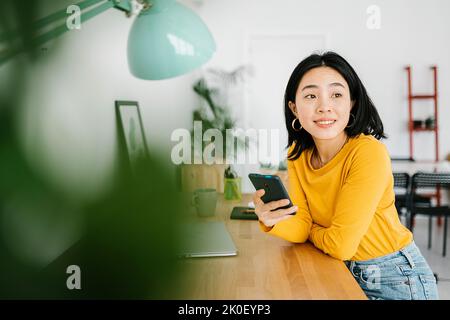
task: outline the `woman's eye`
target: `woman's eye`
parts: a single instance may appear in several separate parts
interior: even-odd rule
[[[338,93],[335,93],[333,96],[337,98],[342,97],[342,94]]]
[[[307,99],[313,99],[317,97],[313,94],[309,94],[304,97]]]

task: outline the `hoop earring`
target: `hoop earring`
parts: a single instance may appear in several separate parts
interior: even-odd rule
[[[355,125],[356,121],[356,117],[351,113],[350,112],[350,116],[353,116],[353,121],[351,125],[347,125],[346,128],[351,128]]]
[[[302,127],[298,118],[294,118],[294,119],[291,124],[291,125],[293,129],[293,130],[298,132],[302,130]],[[298,128],[295,128],[295,121],[298,120],[300,125],[300,128],[296,129]]]

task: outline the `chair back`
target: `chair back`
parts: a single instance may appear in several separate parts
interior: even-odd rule
[[[450,189],[450,172],[432,173],[418,172],[413,175],[412,180],[412,189],[414,190],[422,188],[431,188],[440,187],[446,189]]]
[[[397,211],[400,215],[406,210],[408,209],[409,188],[410,186],[410,177],[408,173],[404,172],[393,172],[394,184],[395,200],[395,204]]]
[[[408,190],[410,182],[410,177],[408,173],[404,172],[393,172],[394,182],[394,188],[401,188],[407,190]]]

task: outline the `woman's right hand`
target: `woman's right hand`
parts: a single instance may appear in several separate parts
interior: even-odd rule
[[[265,193],[265,189],[260,189],[255,192],[253,196],[253,200],[255,207],[255,212],[261,222],[267,227],[273,227],[277,223],[284,220],[291,218],[292,216],[291,214],[296,212],[298,209],[297,205],[289,208],[276,210],[276,209],[287,205],[290,203],[289,199],[285,199],[264,203],[261,198]]]

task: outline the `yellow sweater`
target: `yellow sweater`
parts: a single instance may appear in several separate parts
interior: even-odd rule
[[[321,168],[315,170],[310,163],[312,150],[303,151],[299,158],[293,161],[288,161],[289,191],[292,202],[299,207],[296,215],[289,219],[279,222],[272,229],[260,224],[264,231],[292,242],[301,243],[309,240],[318,248],[327,254],[340,260],[368,260],[395,252],[409,244],[413,238],[412,233],[401,224],[395,205],[395,196],[393,188],[393,178],[390,159],[385,146],[372,136],[362,134],[349,140],[334,158]]]

